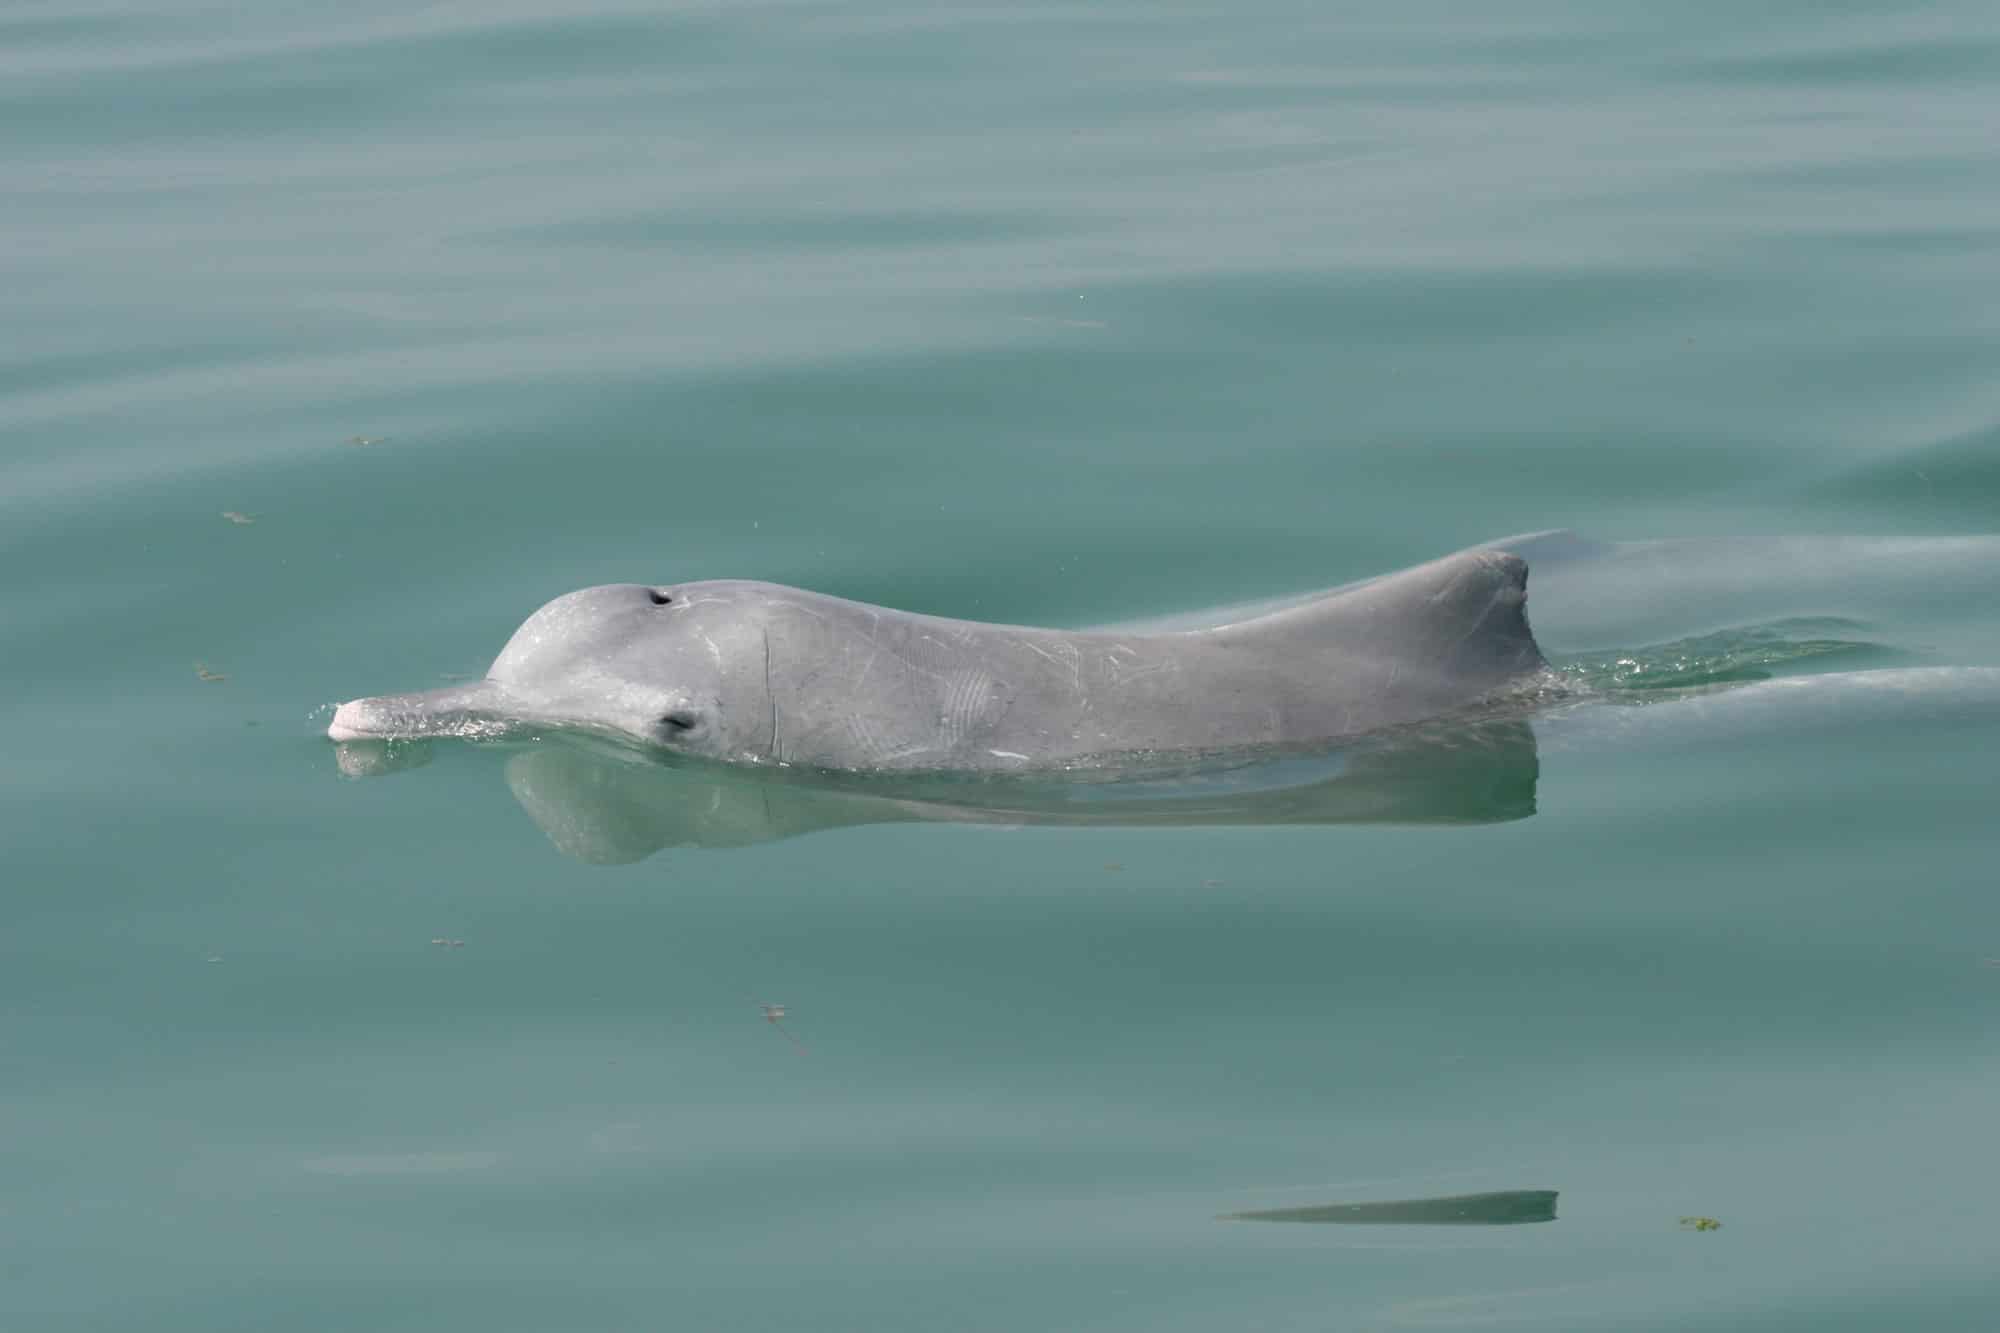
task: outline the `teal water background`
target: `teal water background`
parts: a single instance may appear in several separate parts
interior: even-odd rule
[[[1531,582],[1530,611],[1550,650],[1610,689],[1630,661],[1706,680],[1871,667],[2000,667],[1993,536],[2000,509],[2000,28],[1989,5],[1142,5],[176,4],[19,0],[0,13],[0,682],[0,1061],[0,1328],[30,1330],[1992,1329],[2000,1302],[1994,697],[1940,715],[1894,709],[1543,747],[1531,817],[1482,825],[1081,828],[874,824],[598,865],[563,854],[509,794],[506,750],[443,746],[426,767],[352,782],[322,735],[329,702],[475,674],[545,598],[595,582],[753,576],[947,616],[1081,626],[1302,591],[1535,528],[1678,542],[1651,583]],[[1246,1225],[1216,1213],[1505,1189],[1559,1189],[1557,1222],[1489,1228]]]

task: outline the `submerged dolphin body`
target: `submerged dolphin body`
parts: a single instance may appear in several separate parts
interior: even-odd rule
[[[1547,667],[1524,617],[1527,564],[1518,555],[1475,549],[1216,627],[1153,633],[1079,632],[989,624],[907,613],[771,584],[741,581],[591,587],[551,601],[522,624],[482,681],[428,692],[357,700],[340,705],[327,732],[336,741],[503,735],[544,725],[592,731],[702,759],[859,772],[1003,772],[1070,766],[1124,756],[1320,744],[1449,715],[1536,678]]]

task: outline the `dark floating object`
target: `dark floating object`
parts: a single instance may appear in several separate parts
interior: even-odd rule
[[[1423,1199],[1368,1203],[1336,1204],[1224,1214],[1217,1220],[1322,1223],[1446,1225],[1506,1225],[1554,1221],[1557,1190],[1527,1190],[1483,1193]]]

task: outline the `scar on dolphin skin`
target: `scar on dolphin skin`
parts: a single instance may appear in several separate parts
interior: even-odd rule
[[[227,681],[228,677],[225,673],[214,672],[204,663],[196,662],[195,667],[195,674],[200,681],[210,683],[218,683]]]
[[[1368,1203],[1334,1204],[1222,1214],[1216,1220],[1235,1221],[1401,1225],[1510,1225],[1556,1221],[1557,1190],[1519,1190]]]
[[[784,763],[779,732],[778,710],[776,697],[771,688],[771,654],[769,630],[766,626],[763,631],[765,692],[770,705],[771,733],[769,747],[773,760],[780,765]]]
[[[256,521],[254,517],[238,511],[222,511],[221,516],[233,524],[241,526],[253,525]]]

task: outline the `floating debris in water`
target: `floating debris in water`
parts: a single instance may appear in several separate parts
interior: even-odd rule
[[[1523,1190],[1368,1203],[1334,1204],[1218,1215],[1218,1220],[1281,1222],[1420,1225],[1505,1225],[1555,1221],[1557,1190]]]
[[[221,516],[233,524],[245,526],[252,525],[257,521],[254,517],[237,511],[222,511]]]
[[[796,1049],[803,1052],[807,1049],[801,1041],[782,1024],[787,1015],[787,1007],[782,1004],[767,1004],[760,1004],[761,1013],[768,1023],[786,1037]]]
[[[229,677],[224,673],[220,673],[210,670],[206,664],[197,662],[195,666],[195,672],[198,679],[204,682],[215,683],[226,681]]]
[[[1713,1217],[1701,1216],[1684,1216],[1679,1219],[1680,1229],[1702,1232],[1715,1231],[1721,1229],[1722,1223]]]

